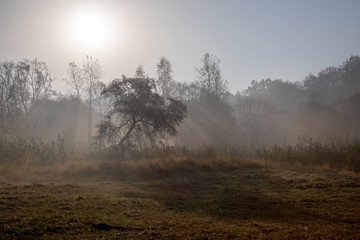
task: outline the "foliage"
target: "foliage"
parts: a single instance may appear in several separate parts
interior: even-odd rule
[[[149,79],[135,78],[126,78],[124,75],[122,79],[115,79],[103,92],[103,96],[113,98],[112,109],[106,114],[105,118],[98,126],[99,130],[98,139],[103,139],[108,143],[118,148],[123,152],[125,145],[129,148],[135,143],[133,139],[136,135],[140,134],[151,139],[161,133],[172,135],[176,134],[176,127],[186,117],[186,107],[180,101],[170,98],[166,101],[163,97],[154,92],[155,85],[153,80]]]
[[[174,95],[173,94],[175,86],[175,82],[173,79],[173,73],[172,66],[170,62],[167,58],[163,57],[161,57],[157,65],[157,73],[158,77],[156,80],[157,91],[162,97],[167,98],[168,98]]]
[[[210,96],[218,98],[221,98],[226,91],[227,87],[227,81],[223,79],[221,72],[220,66],[220,62],[219,58],[208,53],[203,55],[202,64],[201,68],[197,69],[198,76],[201,87],[202,93],[205,96]]]
[[[145,72],[144,67],[140,64],[137,68],[134,75],[135,78],[144,78],[142,79],[148,78],[147,74]]]
[[[177,82],[175,85],[175,97],[180,100],[183,101],[187,101],[191,102],[197,101],[200,97],[201,91],[201,87],[199,82],[189,82],[191,83],[185,82]]]
[[[88,56],[80,67],[73,62],[69,64],[68,81],[78,99],[82,99],[89,104],[89,108],[79,107],[79,101],[70,101],[65,104],[73,106],[72,110],[63,112],[60,102],[54,101],[51,85],[54,78],[44,62],[37,60],[24,60],[17,62],[7,61],[0,64],[0,139],[10,139],[18,134],[28,137],[41,134],[53,137],[55,132],[60,132],[72,139],[76,138],[66,132],[84,131],[84,127],[88,128],[88,144],[94,134],[93,130],[99,112],[99,131],[100,149],[107,143],[115,154],[120,148],[141,156],[156,149],[164,150],[177,144],[191,148],[211,145],[217,149],[229,145],[238,146],[251,152],[255,147],[260,148],[265,144],[272,146],[265,149],[267,153],[272,152],[276,153],[280,143],[286,142],[293,152],[298,152],[296,138],[300,135],[308,135],[314,138],[323,138],[332,134],[342,136],[359,128],[360,117],[359,110],[360,97],[359,92],[360,56],[353,56],[337,67],[329,67],[321,71],[316,75],[310,75],[301,83],[267,79],[251,82],[251,86],[244,92],[235,96],[226,91],[227,83],[222,77],[219,58],[207,53],[203,57],[201,66],[197,70],[198,80],[190,82],[175,82],[173,78],[172,66],[167,58],[163,57],[158,61],[156,81],[149,79],[141,65],[136,69],[135,78],[117,80],[107,87],[100,80],[103,74],[99,61]],[[337,151],[331,151],[342,160],[324,160],[327,157],[314,157],[297,161],[305,165],[326,164],[335,169],[347,169],[357,171],[356,162],[356,154],[344,153],[348,146],[353,146],[352,142],[347,140],[334,147]],[[317,148],[326,152],[328,145],[322,142]],[[83,124],[85,114],[89,115],[89,124]],[[313,154],[311,147],[301,151]],[[177,132],[178,138],[169,138]],[[306,140],[309,146],[315,144]],[[352,159],[339,164],[344,159]],[[185,111],[189,116],[185,120]],[[179,101],[184,101],[186,106]]]
[[[337,67],[329,67],[319,72],[317,75],[310,75],[304,79],[304,89],[312,94],[312,96],[320,96],[320,99],[326,103],[330,103],[331,101],[335,100],[340,97],[348,97],[353,94],[360,89],[360,56],[352,56],[343,63],[343,64]]]

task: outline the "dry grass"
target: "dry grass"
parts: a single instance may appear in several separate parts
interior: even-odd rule
[[[80,182],[72,180],[71,184],[65,182],[49,183],[12,183],[0,182],[0,239],[360,239],[360,208],[359,177],[339,174],[308,171],[302,172],[276,169],[265,167],[243,168],[212,171],[202,171],[195,174],[176,175],[157,180],[135,181],[102,181]],[[187,164],[179,160],[181,166]]]
[[[232,170],[246,168],[261,168],[266,166],[265,161],[257,159],[238,158],[232,157],[216,158],[202,159],[186,157],[172,157],[166,158],[161,158],[142,160],[127,160],[123,161],[115,160],[79,160],[67,161],[44,166],[37,166],[15,167],[7,165],[1,165],[0,170],[1,176],[5,179],[13,181],[60,181],[64,179],[81,180],[147,180],[165,178],[170,176],[192,174],[203,172],[212,172],[226,170]]]
[[[300,166],[316,169],[326,169],[336,171],[344,171],[357,173],[360,172],[360,139],[357,135],[343,139],[328,139],[325,141],[315,140],[306,137],[299,139],[299,143],[295,145],[273,145],[256,151],[256,156],[259,158],[274,162],[285,163],[289,163],[295,165],[299,164]]]
[[[26,140],[19,137],[12,141],[0,141],[0,170],[6,175],[28,175],[22,171],[26,171],[31,175],[43,175],[58,176],[64,173],[67,177],[77,175],[83,177],[88,175],[92,177],[104,175],[111,176],[116,179],[126,177],[127,173],[132,176],[137,175],[145,177],[151,176],[156,177],[169,174],[197,172],[195,171],[230,169],[253,165],[260,166],[279,164],[325,171],[352,172],[360,173],[360,138],[355,136],[344,139],[329,139],[325,141],[314,140],[310,138],[301,138],[297,145],[273,145],[251,152],[239,147],[224,146],[222,149],[211,146],[206,146],[196,149],[189,149],[178,147],[171,147],[163,149],[152,148],[139,151],[130,151],[125,157],[110,149],[98,150],[90,153],[76,154],[72,151],[65,151],[63,138],[59,136],[56,140],[45,142],[38,138],[33,138]]]
[[[206,148],[191,152],[186,150],[164,154],[147,155],[131,160],[108,159],[104,160],[78,158],[53,161],[41,157],[43,153],[58,154],[59,144],[42,145],[28,144],[23,148],[21,144],[15,145],[16,149],[26,149],[21,162],[0,161],[0,239],[360,239],[360,233],[360,183],[360,178],[350,166],[356,166],[359,157],[358,152],[359,148],[356,141],[349,145],[329,145],[311,142],[291,148],[278,146],[263,150],[264,155],[258,158],[245,156],[237,150],[220,151],[213,148]],[[26,156],[34,156],[28,162]]]

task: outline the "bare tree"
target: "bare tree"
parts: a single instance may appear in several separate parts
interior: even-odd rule
[[[45,62],[40,61],[36,59],[31,61],[26,59],[21,61],[16,64],[15,70],[16,86],[16,90],[19,100],[21,103],[23,109],[26,114],[36,102],[37,100],[46,98],[50,98],[52,91],[52,85],[54,78],[47,67]]]
[[[88,93],[89,109],[89,132],[88,130],[89,145],[91,142],[91,138],[92,118],[92,107],[93,92],[96,85],[100,80],[102,78],[103,72],[98,60],[94,59],[91,57],[87,56],[86,59],[83,64],[83,78],[84,84],[86,87]]]
[[[107,99],[101,94],[104,90],[106,88],[106,84],[100,81],[96,83],[93,90],[93,98],[94,106],[97,111],[100,115],[101,119],[102,120],[104,113],[105,113],[109,110],[110,106],[108,99]]]
[[[52,91],[52,83],[54,80],[45,63],[36,59],[34,60],[25,60],[15,63],[10,61],[0,64],[0,100],[1,128],[9,130],[10,129],[10,125],[15,126],[15,124],[19,119],[20,116],[26,116],[31,109],[32,109],[39,99],[50,98]]]
[[[236,101],[234,107],[235,116],[237,121],[238,128],[240,132],[239,133],[243,141],[243,144],[248,148],[253,149],[260,146],[265,143],[266,139],[265,138],[267,135],[266,116],[270,114],[270,107],[262,99],[249,96],[244,96],[238,93],[236,95]]]
[[[81,95],[83,91],[84,83],[83,75],[82,73],[82,69],[78,67],[76,63],[74,62],[70,62],[68,66],[68,68],[67,73],[68,77],[63,79],[66,84],[76,93],[77,99],[81,101],[82,99]]]
[[[14,62],[8,61],[0,64],[0,138],[8,137],[7,136],[17,119],[17,115],[21,110],[21,106],[17,92],[17,82],[15,77],[16,71],[16,66]]]
[[[37,100],[44,98],[48,98],[52,86],[51,86],[54,79],[51,74],[47,67],[46,63],[36,59],[31,61],[29,60],[23,60],[19,65],[28,82],[30,89],[31,99],[31,103],[33,103]]]
[[[31,95],[29,89],[29,84],[27,76],[28,76],[28,72],[29,68],[24,62],[21,62],[16,65],[15,76],[16,80],[16,93],[23,109],[26,114],[27,112],[30,107],[29,103],[29,99],[31,99]]]

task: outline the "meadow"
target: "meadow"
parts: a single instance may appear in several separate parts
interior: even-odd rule
[[[0,239],[360,239],[360,176],[347,168],[335,169],[326,164],[316,166],[272,160],[268,158],[246,157],[234,154],[219,152],[212,148],[205,148],[201,151],[185,153],[181,156],[164,156],[150,159],[124,160],[101,160],[91,159],[63,160],[46,164],[38,164],[34,162],[15,167],[14,163],[2,163],[0,173]],[[285,148],[275,147],[277,155],[281,157],[280,150]]]

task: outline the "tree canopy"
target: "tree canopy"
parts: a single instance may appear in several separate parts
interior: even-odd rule
[[[186,116],[186,106],[179,101],[171,98],[167,101],[155,91],[155,84],[153,80],[148,78],[128,78],[123,75],[122,79],[114,79],[102,93],[106,97],[111,97],[113,101],[110,111],[105,115],[105,119],[98,125],[99,134],[98,139],[104,140],[113,146],[117,146],[122,152],[127,147],[133,147],[135,144],[134,137],[140,134],[148,138],[152,138],[158,134],[163,133],[173,135],[177,133],[176,128]]]

